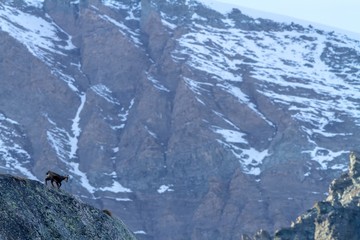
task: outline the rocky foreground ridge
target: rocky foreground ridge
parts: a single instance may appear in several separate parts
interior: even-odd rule
[[[82,203],[66,192],[45,186],[37,181],[1,174],[0,179],[0,239],[83,239],[133,240],[135,238],[122,222],[115,218],[109,216],[109,212],[102,211],[89,205]]]
[[[317,202],[310,210],[300,216],[293,222],[289,228],[284,228],[276,232],[274,236],[270,236],[268,232],[261,230],[255,235],[253,239],[260,240],[282,240],[305,239],[309,240],[314,239],[319,240],[342,239],[353,240],[360,239],[360,234],[359,230],[360,226],[360,159],[358,153],[350,152],[350,164],[349,171],[345,173],[331,183],[329,189],[329,194],[326,200]],[[242,240],[251,240],[249,236],[243,235]]]

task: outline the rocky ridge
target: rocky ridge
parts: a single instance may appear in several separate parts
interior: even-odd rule
[[[0,174],[0,239],[62,239],[66,240],[70,239],[83,240],[89,239],[118,240],[136,240],[133,235],[124,224],[123,222],[114,217],[110,216],[111,212],[107,211],[103,211],[84,203],[62,190],[59,190],[30,179]]]
[[[329,189],[329,195],[325,200],[317,202],[310,210],[300,216],[293,222],[289,228],[283,228],[277,231],[273,237],[267,231],[261,230],[254,236],[253,240],[293,240],[297,239],[316,240],[328,240],[339,239],[355,240],[360,239],[359,229],[360,225],[360,158],[358,153],[350,152],[350,170],[331,182]],[[247,235],[243,235],[241,239],[248,240],[252,239]]]

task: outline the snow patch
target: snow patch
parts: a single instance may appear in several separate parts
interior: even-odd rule
[[[109,8],[120,9],[128,9],[128,5],[123,4],[116,0],[102,0],[102,3],[106,6],[111,7]]]
[[[20,174],[34,180],[38,180],[36,176],[32,174],[29,170],[29,165],[32,161],[30,154],[26,151],[23,145],[22,141],[24,137],[17,129],[18,127],[18,123],[11,119],[0,113],[0,162],[2,165],[0,168],[4,169],[6,173],[7,172],[13,174]]]
[[[32,15],[15,8],[0,3],[0,20],[1,18],[0,26],[1,30],[6,32],[26,46],[27,48],[32,54],[50,65],[54,63],[54,60],[50,54],[66,55],[66,52],[75,48],[71,41],[71,36],[69,35],[58,26],[55,23],[49,16],[42,18]],[[40,1],[33,2],[35,6],[39,6]],[[59,38],[60,34],[61,35],[66,37]],[[28,5],[31,1],[27,1]]]
[[[142,46],[142,42],[140,40],[140,33],[132,30],[123,23],[115,20],[107,15],[102,14],[98,13],[98,16],[102,19],[116,26],[119,30],[124,36],[128,36],[132,41],[135,45],[139,47]]]
[[[313,150],[307,150],[302,152],[308,154],[309,154],[312,160],[318,162],[320,165],[320,169],[324,170],[328,169],[328,163],[332,161],[334,159],[344,154],[348,154],[348,151],[337,151],[337,152],[327,149],[316,146]],[[340,166],[341,165],[335,165],[335,169]]]
[[[92,90],[101,97],[110,103],[117,105],[120,105],[120,102],[114,97],[112,92],[106,85],[102,84],[96,84],[91,87],[91,91]]]
[[[72,128],[72,135],[69,140],[71,146],[70,151],[69,157],[70,159],[74,158],[78,149],[78,139],[80,135],[81,131],[80,124],[80,115],[86,101],[86,95],[84,94],[83,93],[80,97],[81,102],[79,107],[73,120]]]
[[[152,76],[148,74],[147,75],[147,79],[151,82],[152,82],[154,87],[159,90],[161,91],[170,92],[170,90],[161,84],[160,81],[156,79]]]
[[[245,138],[246,134],[243,133],[237,130],[224,129],[216,127],[213,127],[213,131],[218,134],[222,136],[221,141],[219,138],[218,142],[223,145],[233,153],[235,157],[239,160],[239,162],[243,168],[244,172],[251,175],[261,175],[261,166],[263,161],[266,157],[270,156],[268,150],[259,151],[252,147],[250,147],[248,142]]]
[[[24,4],[25,3],[29,6],[37,8],[42,8],[43,6],[43,4],[44,0],[24,0]]]
[[[215,129],[215,132],[219,134],[224,138],[226,142],[233,143],[243,143],[247,144],[248,143],[244,138],[245,135],[247,135],[243,133],[238,131],[226,129]]]
[[[160,195],[161,194],[167,192],[173,192],[174,190],[172,189],[173,185],[171,184],[167,185],[161,185],[157,191]]]
[[[103,191],[108,191],[116,193],[127,193],[132,192],[131,189],[123,187],[119,182],[113,180],[113,182],[112,186],[108,187],[103,187],[98,189],[98,190]]]
[[[146,232],[142,230],[137,230],[139,231],[134,231],[134,234],[139,235],[146,235],[147,233]]]

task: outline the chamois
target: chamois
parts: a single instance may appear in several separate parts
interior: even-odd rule
[[[61,183],[64,179],[67,182],[69,178],[69,176],[68,175],[64,176],[63,176],[51,171],[48,171],[46,174],[45,183],[47,186],[47,181],[49,181],[50,180],[53,187],[55,187],[53,183],[54,183],[54,180],[56,184],[58,189],[60,188],[62,184]]]

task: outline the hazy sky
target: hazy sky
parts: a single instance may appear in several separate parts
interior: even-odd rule
[[[353,32],[360,33],[360,0],[203,0],[203,2],[210,2],[212,1],[223,2],[267,12],[284,15],[317,23]]]

